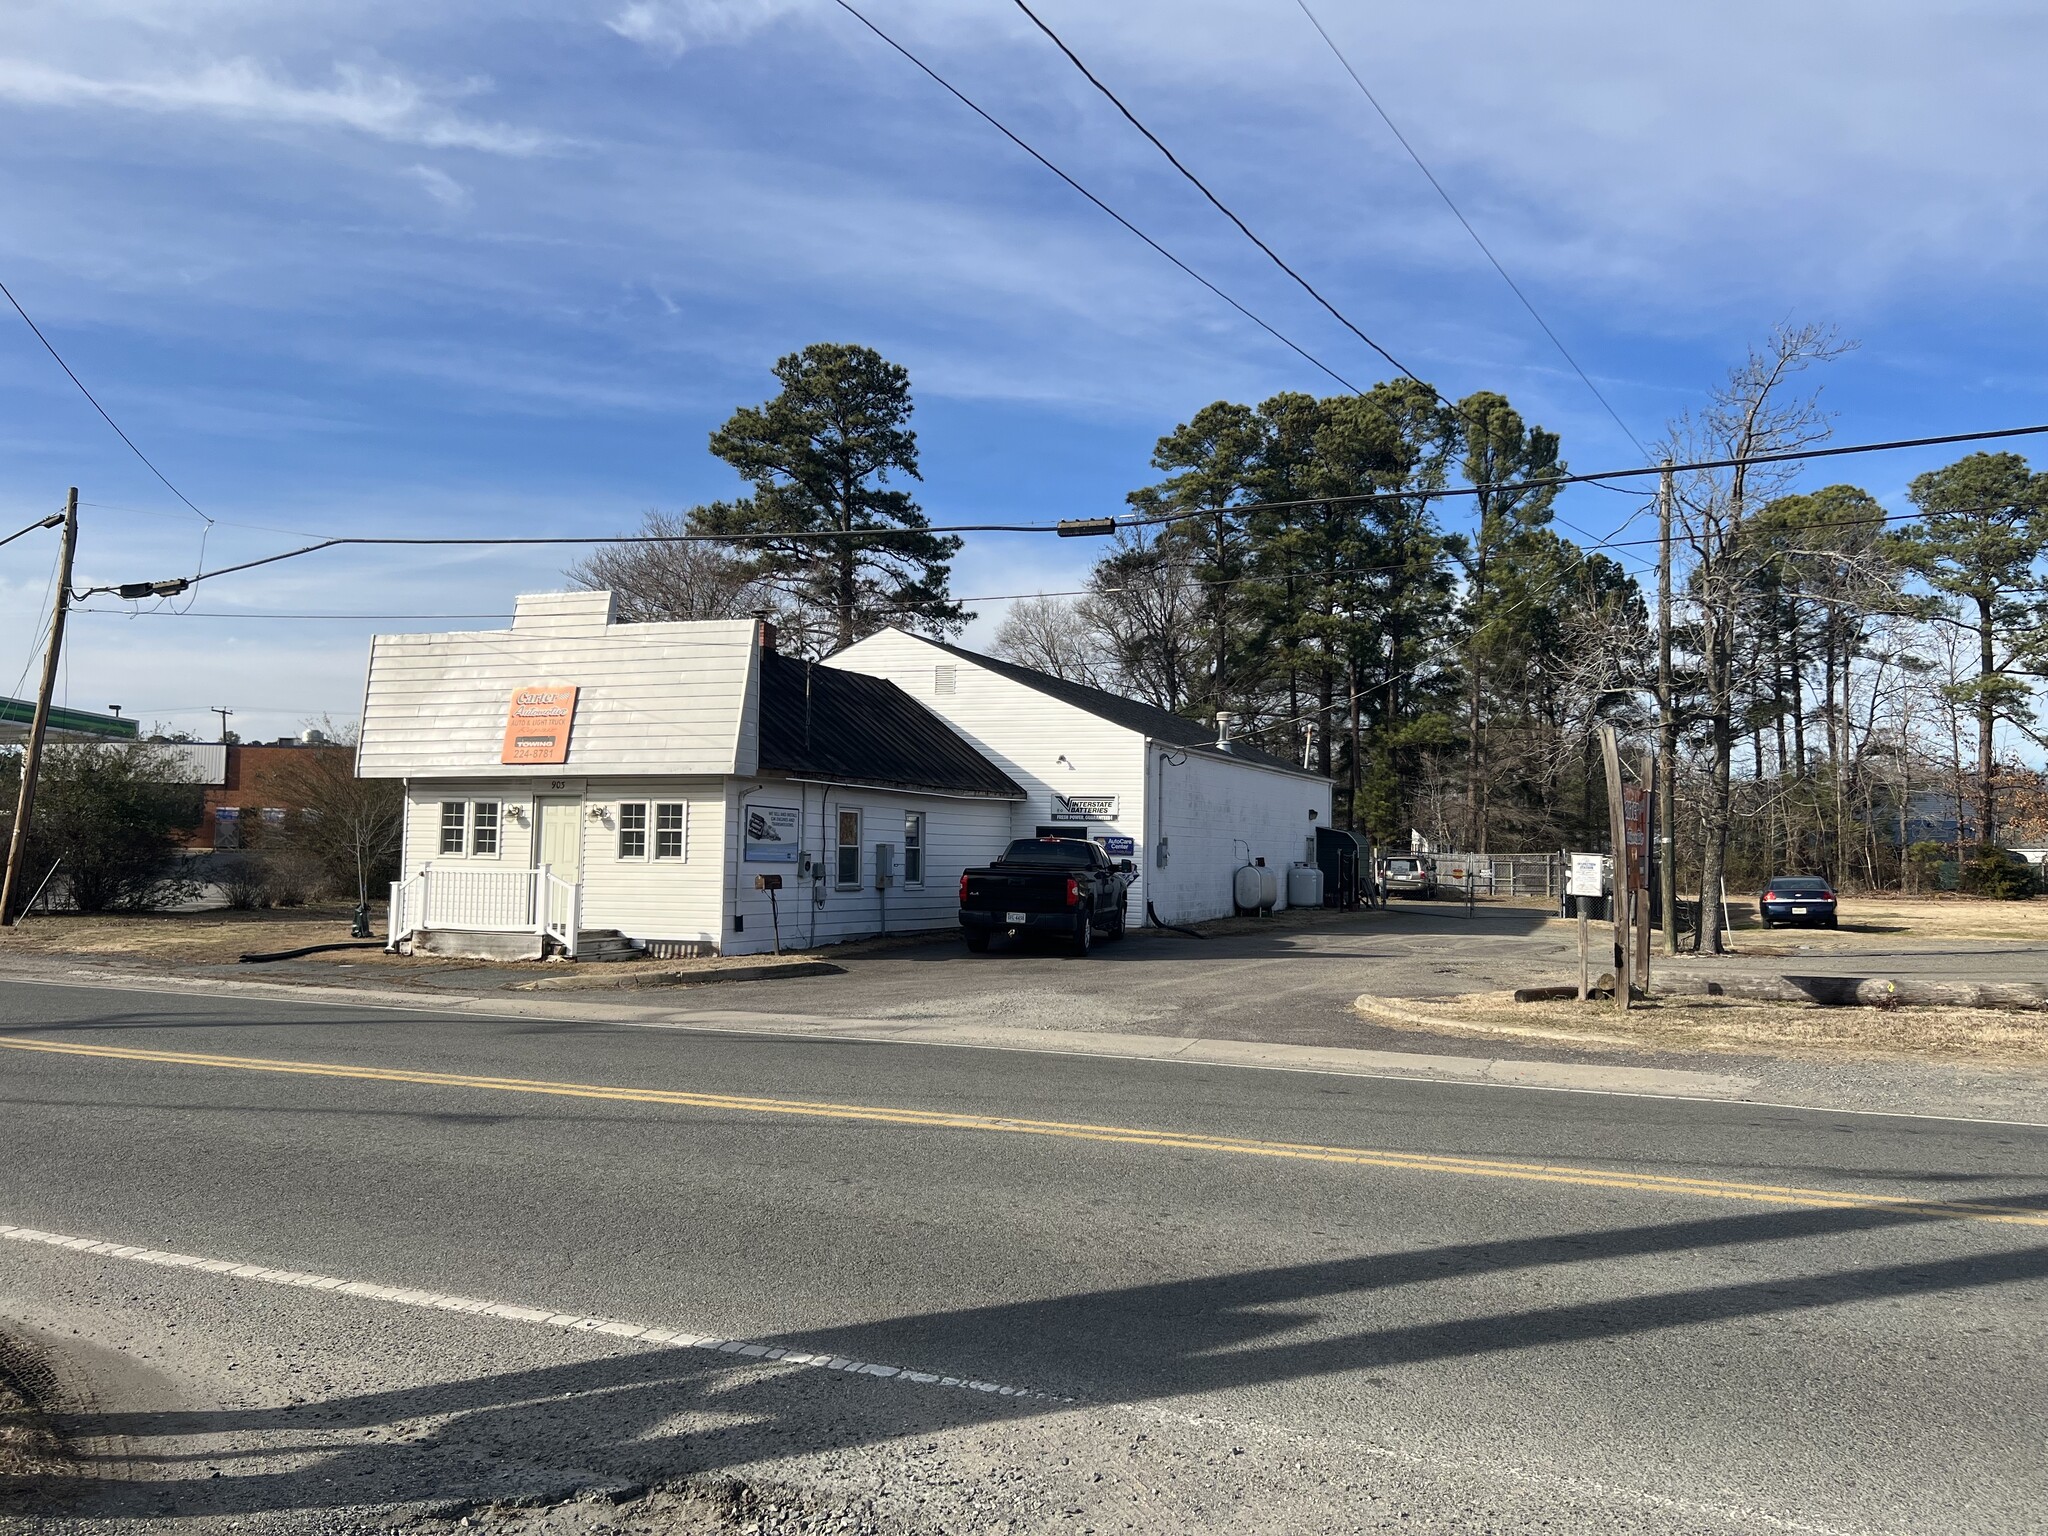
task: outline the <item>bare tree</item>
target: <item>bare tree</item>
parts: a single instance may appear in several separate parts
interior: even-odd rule
[[[1103,638],[1084,605],[1070,598],[1039,596],[1014,600],[998,629],[992,646],[993,654],[1060,678],[1100,687],[1108,684]]]
[[[687,621],[744,618],[761,609],[777,609],[785,604],[781,593],[754,575],[748,562],[726,545],[703,542],[680,542],[693,532],[691,517],[649,509],[636,535],[642,540],[674,540],[678,542],[623,542],[601,546],[564,572],[571,581],[584,588],[614,592],[618,617],[625,622]]]
[[[1701,809],[1700,948],[1715,954],[1724,949],[1719,891],[1725,873],[1732,814],[1732,764],[1743,681],[1739,626],[1765,552],[1744,535],[1752,511],[1787,491],[1798,466],[1794,463],[1755,464],[1751,460],[1812,446],[1828,436],[1828,419],[1819,406],[1818,392],[1793,393],[1793,380],[1814,364],[1831,360],[1849,349],[1829,327],[1782,325],[1718,387],[1706,412],[1679,421],[1670,435],[1670,456],[1680,460],[1735,460],[1732,469],[1690,471],[1679,486],[1679,516],[1692,565],[1688,596],[1697,616],[1697,637],[1709,755]]]

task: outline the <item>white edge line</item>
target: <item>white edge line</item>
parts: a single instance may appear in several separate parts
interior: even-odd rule
[[[1221,1071],[1254,1071],[1421,1084],[1445,1088],[1575,1095],[1788,1111],[1805,1114],[1912,1120],[1952,1124],[2048,1130],[2048,1121],[1827,1106],[1758,1099],[1446,1078],[1421,1072],[1358,1071],[1344,1068],[1190,1060],[1180,1056],[1095,1052],[1021,1043],[989,1043],[728,1026],[698,1022],[595,1018],[586,1020],[544,1013],[492,1012],[482,1007],[461,1006],[466,999],[355,1001],[297,996],[312,989],[275,982],[223,982],[216,978],[180,978],[210,994],[243,1001],[288,1001],[360,1012],[428,1013],[449,1019],[474,1018],[524,1022],[539,1018],[604,1027],[683,1031],[746,1038],[810,1041],[821,1040],[860,1045],[974,1050],[1126,1062],[1142,1062]],[[28,985],[189,995],[188,991],[148,979],[31,977],[8,973],[6,979]],[[284,999],[244,990],[260,987],[286,992]]]
[[[683,1329],[651,1327],[605,1316],[566,1312],[416,1288],[342,1279],[226,1259],[215,1259],[56,1233],[26,1226],[0,1223],[0,1239],[84,1252],[97,1256],[283,1286],[306,1288],[432,1310],[446,1310],[603,1335],[669,1348],[688,1348],[733,1356],[735,1360],[790,1365],[1049,1403],[1070,1403],[1070,1399],[1033,1389],[725,1337]]]

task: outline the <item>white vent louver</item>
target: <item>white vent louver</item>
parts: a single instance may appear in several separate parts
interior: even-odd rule
[[[957,686],[958,667],[953,664],[938,664],[934,670],[934,691],[937,696],[947,696],[955,694]]]

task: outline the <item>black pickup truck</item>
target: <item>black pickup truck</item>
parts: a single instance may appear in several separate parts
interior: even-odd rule
[[[1088,954],[1097,933],[1112,940],[1125,932],[1127,893],[1135,872],[1130,860],[1112,861],[1099,844],[1082,839],[1039,838],[1014,840],[999,859],[986,868],[966,870],[961,876],[959,920],[970,951],[985,951],[996,934],[1046,933],[1071,939],[1078,954]]]

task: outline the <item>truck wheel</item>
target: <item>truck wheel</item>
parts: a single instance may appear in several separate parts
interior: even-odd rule
[[[1120,904],[1111,916],[1106,938],[1112,941],[1119,940],[1125,936],[1127,919],[1126,908]]]
[[[1075,939],[1075,955],[1086,958],[1092,951],[1093,937],[1093,916],[1091,908],[1083,906],[1077,915]]]
[[[977,953],[986,953],[990,947],[991,937],[987,932],[971,931],[965,935],[966,945],[970,952]]]

